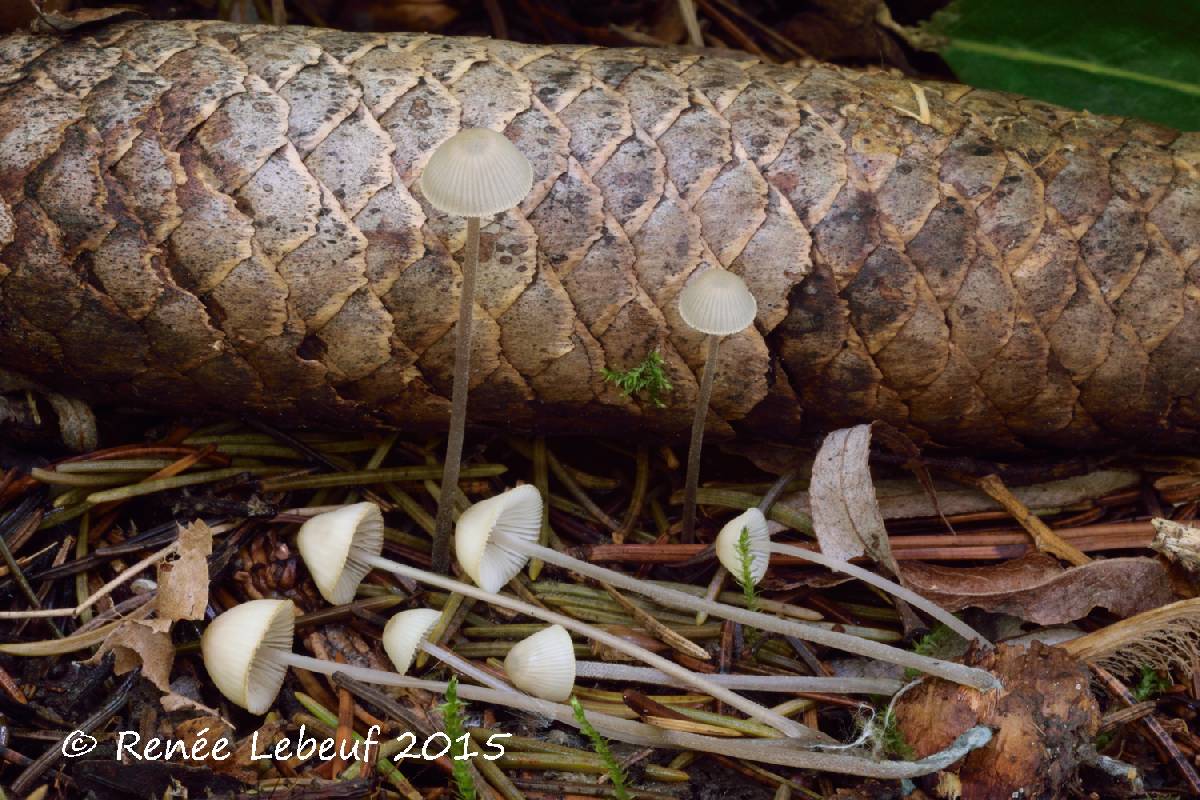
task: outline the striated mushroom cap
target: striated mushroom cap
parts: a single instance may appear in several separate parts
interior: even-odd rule
[[[433,153],[420,176],[421,191],[432,206],[442,212],[460,217],[488,217],[512,208],[519,204],[529,192],[532,184],[532,166],[523,154],[502,134],[483,128],[467,128],[442,143]]]
[[[262,714],[270,708],[283,683],[288,666],[279,656],[291,653],[294,627],[294,606],[290,600],[262,599],[245,602],[232,608],[215,618],[207,627],[201,639],[201,651],[205,667],[217,688],[228,700],[254,714]]]
[[[738,333],[753,323],[757,312],[757,301],[739,276],[723,268],[711,268],[689,282],[679,295],[678,306],[681,317],[690,327],[702,333],[723,336]]]
[[[555,702],[564,702],[572,695],[576,674],[576,663],[573,644],[569,633],[561,625],[552,625],[527,637],[512,647],[504,661],[505,670],[513,685],[531,695]]]
[[[747,530],[749,539],[750,571],[754,584],[760,583],[767,571],[770,558],[770,539],[766,518],[758,508],[751,508],[731,520],[723,526],[716,539],[715,548],[719,561],[738,582],[743,582],[743,564],[739,546],[742,531]]]
[[[412,609],[397,613],[389,621],[384,629],[382,640],[385,651],[399,674],[406,674],[411,666],[419,646],[440,618],[441,613],[433,609]]]
[[[538,541],[542,517],[542,498],[536,487],[526,484],[474,504],[459,517],[455,533],[455,547],[458,560],[464,570],[475,583],[489,592],[497,592],[519,572],[528,560],[528,556],[493,541],[493,533],[499,533],[533,543]]]
[[[364,560],[368,557],[381,555],[384,537],[384,521],[379,507],[372,502],[361,502],[314,516],[303,524],[297,536],[298,548],[321,595],[331,604],[340,605],[352,601],[358,586],[371,568]]]

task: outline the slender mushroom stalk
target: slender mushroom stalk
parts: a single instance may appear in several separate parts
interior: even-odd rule
[[[447,683],[413,678],[394,673],[303,656],[291,652],[295,611],[290,600],[265,599],[249,601],[226,611],[210,623],[201,641],[202,658],[215,685],[228,700],[256,715],[268,711],[282,687],[288,665],[325,675],[341,674],[366,683],[445,694]],[[972,728],[946,750],[916,762],[882,762],[860,756],[806,751],[795,747],[793,740],[765,739],[740,741],[662,729],[592,710],[586,718],[603,736],[637,745],[714,753],[770,764],[881,778],[916,777],[943,769],[970,751],[986,745],[992,735],[986,727]],[[573,708],[515,692],[461,684],[457,691],[464,699],[501,706],[539,715],[578,728]]]
[[[729,521],[718,534],[715,545],[716,554],[721,563],[740,583],[746,573],[739,546],[744,530],[749,546],[749,575],[755,584],[761,581],[767,571],[771,554],[776,553],[795,557],[853,577],[878,588],[924,611],[965,639],[991,647],[991,642],[978,632],[941,607],[908,588],[856,565],[834,559],[820,552],[771,541],[766,518],[760,508],[751,508]]]
[[[680,293],[678,306],[681,317],[688,326],[706,335],[707,350],[691,434],[686,472],[681,537],[686,544],[694,541],[700,461],[705,422],[714,384],[720,342],[723,337],[740,332],[753,323],[757,312],[756,299],[739,276],[722,268],[712,268],[691,281]]]
[[[583,576],[643,595],[662,605],[694,613],[701,611],[762,630],[798,638],[866,657],[907,667],[981,690],[1000,688],[999,680],[987,671],[925,656],[854,636],[698,597],[574,558],[558,551],[538,544],[536,520],[540,519],[541,497],[534,486],[523,485],[477,503],[461,515],[456,532],[456,550],[460,564],[471,579],[486,590],[497,591],[519,572],[530,557],[567,569]]]
[[[513,684],[527,693],[541,698],[560,702],[570,698],[577,678],[651,684],[661,686],[672,686],[676,683],[671,677],[655,669],[608,662],[577,661],[569,633],[560,626],[554,625],[536,632],[514,645],[504,660],[505,670]],[[897,693],[903,685],[901,681],[889,679],[727,674],[708,675],[710,680],[730,689],[782,693],[812,692],[849,693],[889,695]]]
[[[513,208],[524,199],[532,186],[532,166],[522,153],[502,134],[484,128],[467,128],[446,140],[432,154],[420,177],[420,187],[425,198],[436,210],[467,219],[467,236],[462,271],[463,282],[460,294],[448,438],[436,519],[432,562],[433,570],[443,574],[448,571],[454,500],[457,491],[466,421],[473,318],[481,220]]]
[[[549,622],[557,624],[654,667],[680,681],[731,706],[797,740],[812,741],[825,740],[824,735],[741,696],[626,639],[561,614],[495,592],[523,568],[527,559],[507,560],[507,576],[493,589],[482,588],[381,557],[384,526],[381,511],[374,503],[362,502],[311,518],[303,524],[297,536],[298,548],[322,597],[335,605],[348,604],[366,573],[375,568]],[[541,519],[541,497],[533,487],[528,487],[536,501],[530,502],[527,494],[512,497],[510,492],[472,506],[459,519],[459,539],[463,538],[464,523],[469,531],[486,520],[508,527],[519,527],[524,537],[538,537]]]
[[[431,609],[412,609],[397,613],[386,624],[382,638],[383,647],[398,673],[407,674],[419,649],[482,685],[501,691],[512,691],[512,687],[448,649],[428,641],[427,636],[441,616],[441,612]]]

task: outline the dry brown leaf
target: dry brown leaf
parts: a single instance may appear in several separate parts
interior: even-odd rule
[[[1009,614],[1041,625],[1060,624],[1082,618],[1095,608],[1103,607],[1120,616],[1128,616],[1172,602],[1173,596],[1167,571],[1158,560],[1150,558],[1118,558],[1094,561],[1082,566],[1065,568],[1049,555],[1034,553],[1001,564],[966,568],[947,567],[919,562],[905,562],[902,575],[912,589],[952,612],[973,606],[991,612]]]
[[[178,620],[198,620],[203,619],[208,600],[209,577],[207,560],[212,551],[212,532],[204,522],[198,520],[181,528],[176,547],[177,553],[160,563],[157,572],[158,591],[157,598],[157,612],[159,619],[171,622]]]
[[[898,571],[877,502],[869,464],[872,425],[860,425],[830,433],[825,439],[815,459],[810,487],[811,512],[814,531],[822,552],[829,556],[845,561],[866,554],[895,575]]]
[[[127,620],[116,627],[102,644],[92,663],[111,651],[115,654],[114,672],[120,676],[140,666],[144,676],[163,692],[170,692],[170,673],[175,651],[169,633],[157,630],[146,622]]]

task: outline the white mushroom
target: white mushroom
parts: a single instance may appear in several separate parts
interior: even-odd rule
[[[560,625],[552,625],[525,638],[512,647],[504,661],[505,671],[514,685],[532,695],[556,702],[565,702],[572,694],[576,676],[576,663],[573,644],[567,630]]]
[[[459,299],[459,315],[455,333],[455,355],[448,440],[435,525],[433,570],[445,574],[449,565],[449,544],[466,421],[473,311],[478,263],[481,219],[514,208],[528,193],[532,184],[532,166],[522,153],[502,134],[483,128],[467,128],[447,139],[432,154],[419,179],[421,191],[431,205],[443,213],[467,218],[467,238],[462,270],[463,279]]]
[[[336,573],[343,568],[361,581],[363,564],[534,617],[564,627],[641,661],[700,691],[704,692],[793,738],[810,740],[821,735],[803,725],[780,715],[630,641],[593,626],[520,600],[381,557],[382,538],[373,536],[375,522],[363,523],[366,516],[382,514],[376,505],[361,502],[357,507],[371,507],[353,514],[342,514],[318,515],[307,522],[298,533],[298,546],[305,563],[313,570],[318,589],[330,602],[339,602],[346,577]],[[469,526],[477,519],[491,520],[492,526],[479,526],[485,535],[475,538],[476,544],[486,550],[490,538],[498,530],[507,530],[505,523],[506,513],[527,513],[524,504],[495,503],[490,506],[496,513],[477,514],[463,513]],[[519,546],[536,547],[513,536],[504,539],[505,549],[514,550],[514,543],[523,542]],[[540,520],[540,497],[535,491],[537,513]]]
[[[394,674],[386,672],[317,659],[293,653],[291,649],[294,629],[295,608],[291,600],[261,599],[246,602],[225,611],[208,625],[201,639],[201,652],[206,669],[219,691],[233,703],[255,714],[262,714],[272,705],[282,685],[289,665],[325,675],[341,671],[354,678],[373,683],[386,682]]]
[[[876,587],[924,611],[969,641],[976,641],[990,646],[990,642],[978,632],[941,607],[906,587],[853,564],[831,558],[820,552],[771,541],[766,518],[760,508],[751,508],[729,521],[718,534],[715,544],[715,550],[721,564],[742,584],[744,576],[740,542],[744,530],[747,535],[748,553],[750,560],[750,576],[754,584],[760,582],[766,573],[772,552],[792,556],[856,578]]]
[[[226,611],[210,623],[200,644],[205,665],[217,688],[232,702],[258,715],[271,706],[282,685],[287,665],[326,675],[342,674],[365,683],[445,693],[447,684],[293,654],[290,649],[295,609],[289,600],[253,600]],[[972,728],[943,751],[916,762],[879,762],[865,757],[801,750],[791,740],[771,739],[740,741],[666,730],[592,710],[587,719],[603,736],[642,746],[707,752],[784,766],[891,779],[929,774],[945,768],[971,750],[986,745],[992,736],[987,728]],[[458,692],[463,699],[513,708],[538,715],[578,728],[580,724],[569,706],[539,699],[514,691],[502,691],[471,685],[459,685]]]
[[[738,333],[753,324],[757,311],[757,301],[741,278],[733,273],[720,267],[709,269],[689,282],[680,293],[678,301],[680,316],[688,326],[707,335],[707,350],[691,434],[685,481],[681,541],[694,542],[697,495],[700,461],[705,423],[714,383],[720,342],[723,337]]]
[[[418,650],[423,651],[471,678],[478,683],[500,691],[512,691],[509,686],[455,653],[427,640],[427,636],[441,616],[441,612],[431,609],[412,609],[396,613],[385,626],[382,638],[383,647],[398,673],[407,674]]]
[[[460,521],[456,542],[459,559],[465,571],[485,589],[501,586],[518,572],[531,557],[567,569],[589,578],[640,594],[666,606],[696,613],[702,612],[763,630],[794,637],[859,655],[915,669],[961,684],[984,690],[999,688],[1000,682],[987,671],[933,658],[850,635],[695,596],[581,560],[539,544],[509,521],[507,514],[519,515],[521,519],[540,511],[540,494],[523,485],[488,500],[487,512],[475,516],[466,511]],[[405,567],[409,576],[421,580],[410,567]],[[493,571],[484,567],[490,563],[503,566]]]
[[[547,700],[564,701],[571,696],[576,677],[627,683],[642,683],[669,687],[677,684],[673,678],[655,669],[610,662],[576,661],[573,644],[567,631],[556,624],[534,633],[513,646],[504,660],[505,671],[514,685],[530,694]],[[737,690],[788,693],[806,692],[859,693],[889,695],[899,691],[903,683],[893,679],[725,674],[711,674],[708,679],[724,687]]]

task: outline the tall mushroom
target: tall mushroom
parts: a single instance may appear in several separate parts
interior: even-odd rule
[[[462,287],[460,292],[449,429],[435,528],[432,564],[434,571],[445,574],[448,570],[454,499],[457,491],[466,421],[472,336],[472,324],[478,263],[481,219],[506,211],[518,205],[528,193],[532,184],[532,166],[523,154],[502,134],[484,128],[467,128],[446,140],[432,154],[419,179],[420,188],[427,201],[438,211],[467,219],[466,247],[462,267]]]
[[[720,342],[723,337],[741,332],[754,322],[758,303],[741,278],[728,270],[719,267],[710,269],[694,279],[681,291],[678,301],[680,316],[689,327],[706,335],[707,350],[691,433],[685,480],[681,540],[688,543],[694,541],[700,459],[706,418],[714,383]]]

